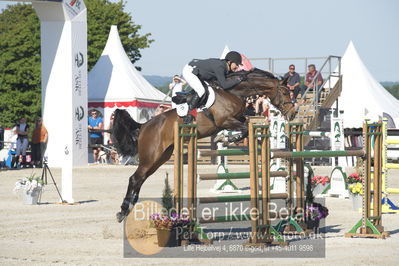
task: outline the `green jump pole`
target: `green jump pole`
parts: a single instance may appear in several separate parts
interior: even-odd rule
[[[225,150],[213,150],[203,151],[199,151],[199,155],[200,157],[219,156],[238,156],[249,155],[249,150],[247,149],[227,149]],[[270,150],[273,151],[271,152],[280,150],[274,149]]]
[[[237,156],[248,155],[249,153],[250,152],[246,149],[229,149],[225,150],[214,150],[204,151],[200,151],[199,154],[200,157],[217,156]]]
[[[273,159],[274,158],[310,158],[331,157],[336,157],[357,156],[364,156],[365,152],[362,150],[349,150],[345,151],[302,151],[298,152],[276,151],[271,153]]]
[[[204,174],[200,174],[199,176],[200,180],[210,180],[229,179],[248,179],[250,176],[250,172],[237,172],[235,173],[218,173]],[[270,172],[270,177],[284,177],[288,176],[288,172],[284,171],[274,171]],[[261,175],[259,171],[259,179]]]
[[[244,214],[240,215],[235,215],[219,216],[211,217],[208,219],[201,218],[200,221],[201,224],[210,223],[215,223],[230,222],[245,221],[249,221],[252,219],[251,218],[250,214]],[[279,215],[279,213],[271,212],[270,211],[269,217],[270,215],[270,219],[281,218],[287,218],[289,217],[288,213],[287,215]],[[259,214],[259,216],[262,216],[262,214]]]
[[[249,201],[251,200],[251,196],[249,195],[231,195],[233,196],[229,196],[209,197],[203,197],[199,198],[199,202],[200,204],[211,203],[230,202]],[[275,194],[271,194],[271,199],[285,199],[289,196],[288,195],[287,193],[273,193]]]

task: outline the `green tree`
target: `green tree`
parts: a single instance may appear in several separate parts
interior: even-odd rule
[[[166,177],[164,183],[165,184],[164,186],[162,198],[162,205],[169,213],[169,210],[171,210],[173,206],[173,192],[169,184],[168,177],[168,173],[166,173]]]
[[[41,61],[40,54],[40,27],[39,20],[34,11],[31,5],[21,5],[19,4],[10,6],[0,14],[0,114],[0,124],[7,127],[11,127],[23,116],[27,118],[29,122],[33,122],[35,116],[40,115],[41,103],[41,78],[40,65]]]
[[[399,83],[396,83],[390,86],[386,85],[384,86],[387,91],[391,93],[395,98],[399,99]]]
[[[32,123],[41,112],[41,81],[40,32],[40,22],[31,4],[17,4],[8,6],[0,15],[0,125],[11,127],[23,116],[28,119],[28,123]],[[126,2],[121,1],[114,3],[107,0],[85,0],[88,13],[88,64],[89,70],[94,66],[103,51],[111,25],[117,25],[122,43],[132,63],[136,63],[141,57],[140,50],[148,47],[152,42],[149,33],[141,35],[139,31],[142,27],[134,23],[130,14],[123,11]]]

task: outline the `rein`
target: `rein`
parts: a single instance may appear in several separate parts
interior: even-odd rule
[[[278,105],[278,107],[280,107],[286,104],[294,104],[290,101],[288,102],[280,102]],[[278,90],[282,88],[287,89],[287,88],[279,84],[279,82],[277,82],[278,86],[277,84],[277,90]],[[277,93],[276,96],[272,98],[271,97],[271,102],[272,102],[278,97],[280,96]],[[289,111],[285,111],[283,115],[284,115]],[[280,109],[284,110],[283,108]]]

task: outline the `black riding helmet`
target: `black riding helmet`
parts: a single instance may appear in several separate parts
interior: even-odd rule
[[[241,65],[242,63],[242,59],[241,55],[237,52],[235,51],[231,51],[227,53],[225,57],[226,60],[237,64],[237,65]]]

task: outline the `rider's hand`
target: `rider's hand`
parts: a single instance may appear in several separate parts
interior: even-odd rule
[[[248,79],[246,75],[243,75],[239,77],[238,78],[240,82],[245,81]]]

